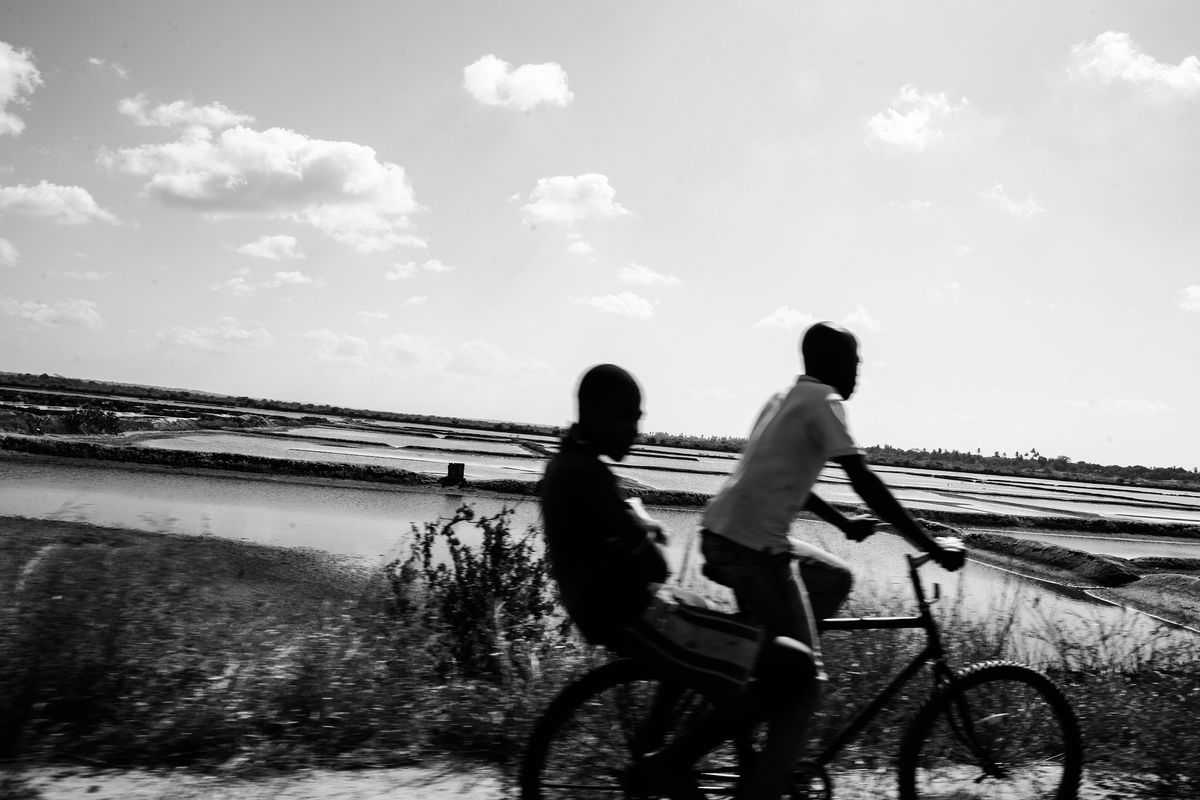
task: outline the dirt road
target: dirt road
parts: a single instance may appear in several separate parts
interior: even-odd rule
[[[484,772],[466,772],[443,769],[399,768],[356,771],[307,770],[283,776],[254,780],[225,778],[178,771],[170,772],[112,771],[96,772],[41,769],[25,774],[28,786],[37,793],[28,795],[30,800],[227,800],[503,800],[507,797],[497,777]]]
[[[505,800],[510,797],[497,777],[484,772],[461,772],[448,767],[437,769],[406,768],[365,770],[360,772],[315,770],[259,780],[233,779],[199,775],[185,772],[90,772],[41,769],[26,774],[29,787],[38,792],[20,800],[205,800]],[[838,800],[895,800],[894,775],[885,773],[844,776],[835,789]],[[1133,782],[1123,776],[1099,776],[1092,774],[1085,777],[1078,800],[1121,800],[1152,795],[1139,792]]]

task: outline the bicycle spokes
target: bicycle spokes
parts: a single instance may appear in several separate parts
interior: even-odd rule
[[[950,800],[1050,798],[1071,797],[1077,783],[1080,761],[1077,725],[1058,689],[1036,671],[1010,664],[991,664],[980,667],[937,696],[918,716],[902,754],[902,787],[909,786],[910,797]]]

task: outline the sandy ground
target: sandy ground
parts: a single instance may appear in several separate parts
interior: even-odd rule
[[[1092,590],[1093,595],[1175,622],[1193,631],[1200,631],[1200,584],[1194,575],[1159,575],[1146,578],[1118,589]]]
[[[46,769],[39,769],[24,774],[40,800],[188,800],[363,800],[503,800],[507,795],[497,777],[485,772],[455,771],[450,768],[397,768],[356,771],[333,771],[307,770],[283,776],[251,780],[208,776],[182,771],[165,772],[119,771],[90,772]]]
[[[92,773],[42,769],[26,774],[41,800],[240,800],[458,800],[502,800],[509,797],[498,777],[482,772],[455,773],[445,769],[400,768],[355,772],[305,771],[292,775],[259,780],[232,780],[185,773],[108,772]],[[886,772],[834,776],[836,800],[896,800],[895,777]],[[1125,777],[1085,775],[1078,800],[1122,800],[1139,796],[1133,783]]]

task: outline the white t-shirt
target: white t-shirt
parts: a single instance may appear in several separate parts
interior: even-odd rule
[[[825,463],[832,458],[863,453],[848,431],[841,396],[830,386],[804,374],[788,392],[777,394],[765,405],[755,424],[743,453],[733,473],[705,509],[702,520],[703,527],[753,549],[785,552],[789,551],[788,534],[793,518],[803,506]]]

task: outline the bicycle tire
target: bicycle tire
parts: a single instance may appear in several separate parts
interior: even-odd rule
[[[970,666],[957,673],[954,683],[934,694],[916,714],[898,754],[900,800],[965,800],[1010,798],[1028,800],[1076,800],[1082,771],[1082,743],[1078,720],[1066,697],[1048,677],[1037,671],[1016,663],[997,661]]]
[[[596,668],[567,686],[551,703],[536,724],[521,765],[519,781],[522,800],[610,800],[614,798],[652,799],[660,796],[647,786],[632,785],[627,772],[637,757],[661,747],[707,705],[701,696],[658,678],[650,669],[632,660],[617,660]],[[732,744],[719,749],[697,765],[699,782],[710,798],[731,797],[738,776],[737,761]],[[654,714],[656,704],[666,707]]]

